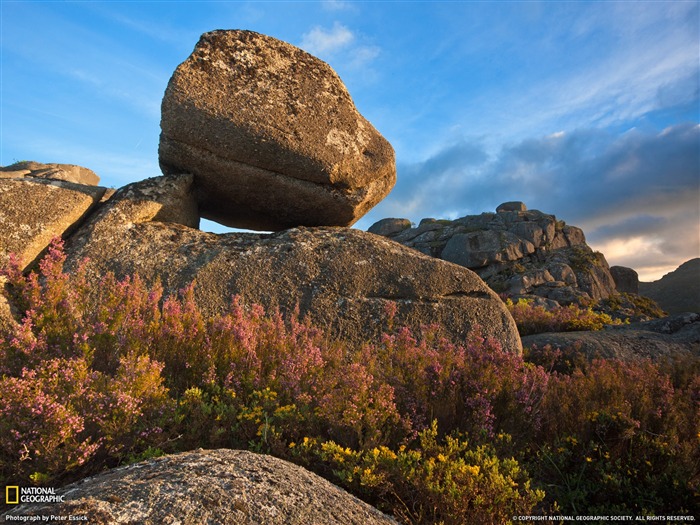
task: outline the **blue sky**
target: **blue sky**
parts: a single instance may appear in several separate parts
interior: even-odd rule
[[[173,70],[190,54],[201,33],[214,29],[251,29],[295,44],[327,61],[343,78],[358,108],[396,148],[398,182],[391,194],[354,226],[364,229],[383,217],[405,217],[417,222],[423,217],[452,218],[492,210],[503,201],[518,200],[584,229],[590,245],[604,253],[610,263],[636,268],[643,280],[653,280],[700,253],[700,7],[699,1],[368,2],[322,1],[314,2],[140,1],[41,2],[1,0],[1,78],[0,166],[23,160],[80,164],[100,174],[103,185],[116,187],[160,173],[157,156],[161,98]]]

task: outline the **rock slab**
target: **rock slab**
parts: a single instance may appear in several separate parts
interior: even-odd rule
[[[175,71],[167,87],[162,103],[161,134],[159,150],[160,163],[164,174],[190,173],[195,176],[201,216],[228,226],[258,230],[278,230],[299,226],[350,226],[387,195],[395,183],[395,161],[392,147],[357,110],[345,86],[329,65],[300,49],[274,38],[249,31],[220,30],[203,34],[193,52]]]
[[[641,359],[663,360],[684,356],[700,357],[700,315],[691,312],[664,318],[618,326],[613,326],[601,331],[592,331],[545,333],[526,336],[522,338],[523,346],[542,348],[549,345],[553,348],[558,348],[566,353],[570,352],[581,353],[591,360],[595,358],[606,358],[627,361],[637,361]]]
[[[144,525],[199,525],[204,524],[245,525],[397,525],[396,521],[320,477],[294,464],[272,457],[239,450],[218,449],[206,451],[202,450],[164,457],[112,470],[65,487],[58,492],[64,496],[64,503],[23,505],[8,512],[8,516],[47,516],[43,523],[65,523],[65,521],[51,520],[50,516],[86,516],[90,525],[113,525],[138,523]]]
[[[5,167],[0,167],[0,179],[5,178],[33,177],[38,178],[56,180],[61,180],[78,184],[90,185],[95,186],[99,184],[99,177],[90,169],[75,165],[51,163],[47,164],[30,161],[21,161]]]
[[[207,316],[224,311],[235,294],[247,304],[259,303],[269,311],[277,307],[289,314],[298,304],[300,313],[333,337],[358,344],[376,338],[386,327],[386,309],[389,302],[397,304],[395,326],[410,326],[418,331],[422,325],[439,324],[447,338],[459,343],[478,325],[483,335],[497,339],[506,350],[520,352],[521,346],[515,323],[500,299],[476,274],[463,267],[423,255],[383,237],[354,229],[335,227],[295,228],[272,234],[236,233],[215,235],[197,230],[185,218],[196,219],[196,215],[177,216],[182,210],[195,207],[192,176],[169,176],[150,179],[121,188],[66,244],[68,268],[87,257],[89,273],[97,279],[110,270],[120,277],[137,273],[148,281],[161,280],[166,290],[174,292],[195,281],[194,298]]]
[[[11,253],[19,255],[23,269],[29,267],[43,252],[54,237],[66,236],[81,222],[105,194],[105,188],[57,180],[26,177],[24,178],[0,178],[0,265],[5,264]]]

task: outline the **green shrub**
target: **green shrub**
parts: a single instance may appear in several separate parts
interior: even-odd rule
[[[361,450],[344,448],[331,441],[320,442],[308,438],[298,444],[289,444],[295,455],[310,464],[318,458],[333,469],[334,480],[373,503],[376,507],[391,513],[406,523],[442,523],[446,525],[460,525],[465,523],[504,524],[514,515],[528,514],[544,497],[544,491],[531,489],[528,475],[514,458],[500,458],[495,448],[489,445],[472,446],[466,438],[449,436],[439,439],[437,422],[433,421],[429,428],[419,433],[416,448],[401,447],[395,451],[385,447]]]
[[[573,304],[552,309],[548,309],[543,306],[533,304],[531,300],[521,298],[515,303],[510,299],[506,299],[506,306],[513,317],[515,321],[521,336],[547,332],[586,331],[602,329],[606,326],[623,324],[621,320],[613,318],[606,313],[594,311],[592,307],[585,308]]]

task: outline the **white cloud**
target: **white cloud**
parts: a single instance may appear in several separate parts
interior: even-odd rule
[[[380,52],[380,48],[376,46],[361,46],[351,51],[351,59],[348,66],[353,69],[362,69],[379,56]]]
[[[324,0],[320,3],[324,9],[331,11],[336,11],[349,10],[354,8],[351,2],[340,0]]]
[[[355,37],[353,33],[346,27],[338,22],[335,22],[332,29],[329,30],[316,26],[302,36],[302,40],[299,46],[308,52],[314,55],[326,55],[331,54],[345,48],[352,43]]]

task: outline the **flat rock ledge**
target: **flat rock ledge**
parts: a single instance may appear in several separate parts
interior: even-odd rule
[[[545,333],[526,336],[522,338],[523,346],[542,348],[548,345],[561,350],[566,353],[580,353],[590,360],[598,358],[615,359],[631,362],[643,359],[650,359],[655,361],[687,356],[700,357],[700,315],[692,312],[688,312],[665,318],[619,326],[613,326],[601,331],[589,331],[554,333]]]
[[[63,503],[20,505],[2,516],[10,522],[5,516],[43,516],[41,523],[66,523],[50,517],[61,516],[87,517],[87,521],[75,521],[92,525],[142,524],[147,525],[197,525],[202,524],[235,525],[397,525],[396,521],[324,479],[296,465],[274,457],[238,450],[201,450],[168,456],[112,470],[80,481],[57,491],[64,499]]]

